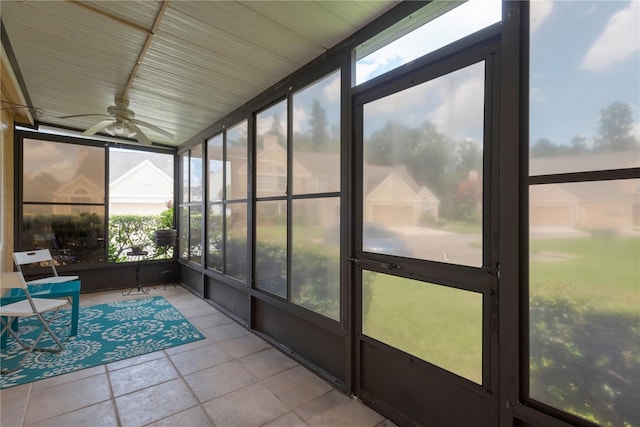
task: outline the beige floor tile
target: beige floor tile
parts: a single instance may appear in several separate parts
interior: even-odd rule
[[[253,333],[249,333],[249,334],[233,339],[228,340],[218,343],[229,355],[235,358],[241,358],[246,356],[272,347],[271,345]]]
[[[48,419],[29,425],[29,427],[60,427],[81,426],[104,427],[114,427],[118,425],[113,407],[111,401],[106,401],[101,403],[87,407],[52,418]]]
[[[197,406],[147,425],[144,427],[215,427],[215,424],[210,419],[202,407]]]
[[[173,355],[169,356],[181,374],[182,375],[187,375],[197,371],[215,366],[222,363],[230,361],[231,357],[220,347],[215,343],[204,347],[200,347]]]
[[[113,371],[133,366],[139,364],[147,362],[165,357],[165,353],[162,351],[156,351],[154,352],[148,353],[133,357],[113,362],[106,365],[108,371]]]
[[[103,374],[106,372],[105,365],[100,365],[90,368],[84,369],[53,377],[33,382],[33,390],[38,390],[62,384],[97,375]]]
[[[200,402],[205,402],[255,382],[257,379],[239,363],[235,361],[231,361],[203,370],[197,372],[184,378],[187,383],[196,395]]]
[[[18,426],[22,425],[26,412],[28,401],[31,392],[32,384],[24,384],[17,386],[11,387],[0,391],[0,426]]]
[[[72,382],[58,385],[39,390],[34,390],[31,394],[25,420],[26,424],[33,423],[105,401],[110,399],[110,392],[106,373]]]
[[[375,426],[378,427],[398,427],[398,425],[387,419],[386,419],[377,425]]]
[[[332,390],[332,386],[302,366],[299,365],[265,379],[261,382],[268,388],[282,401],[287,405],[289,409],[294,409]]]
[[[230,393],[205,403],[203,407],[218,427],[256,427],[266,423],[286,413],[287,409],[282,402],[270,392],[267,388],[260,384],[256,383]]]
[[[210,305],[205,303],[206,304],[200,304],[178,309],[184,316],[191,319],[202,316],[206,316],[216,314],[222,314],[217,309]]]
[[[160,295],[165,297],[209,338],[180,346],[0,391],[2,404],[0,422],[2,426],[103,426],[126,427],[134,426],[161,427],[187,426],[192,427],[258,426],[269,427],[316,426],[339,427],[397,427],[361,403],[351,399],[263,340],[183,288],[159,287],[150,290],[149,296]],[[133,295],[124,299],[120,290],[81,295],[81,305],[87,305],[141,298],[148,295]]]
[[[178,374],[170,361],[166,358],[161,358],[110,372],[109,374],[113,395],[117,397],[177,378]]]
[[[201,332],[207,336],[213,342],[218,342],[236,338],[242,336],[246,335],[250,333],[247,329],[240,325],[236,323],[230,323],[201,330]]]
[[[196,399],[184,383],[182,379],[177,379],[116,398],[116,404],[122,427],[136,427],[145,425],[178,413],[197,405]]]
[[[268,423],[263,425],[262,427],[305,427],[309,425],[303,421],[299,416],[292,412],[290,412]]]
[[[200,330],[201,330],[227,324],[236,324],[233,320],[224,314],[222,313],[211,313],[213,314],[204,315],[196,317],[190,317],[189,320]]]
[[[194,349],[211,345],[213,342],[205,337],[205,339],[203,339],[185,344],[165,349],[164,352],[169,355],[173,355],[184,352],[189,351]]]
[[[294,410],[296,413],[301,416],[303,420],[308,421],[316,416],[328,411],[339,405],[348,404],[351,399],[339,391],[337,390],[333,390]]]
[[[241,359],[240,362],[252,373],[257,377],[261,379],[265,378],[291,368],[297,365],[297,362],[275,349],[271,348],[257,353],[252,354]]]
[[[200,299],[192,294],[188,292],[181,295],[168,297],[167,300],[177,309],[181,311],[191,308],[200,307],[206,308],[207,307],[213,307],[208,303]]]
[[[384,417],[362,403],[355,400],[350,400],[350,402],[335,406],[327,411],[312,418],[307,423],[312,427],[334,427],[337,425],[342,425],[347,419],[349,427],[374,427],[385,419]]]

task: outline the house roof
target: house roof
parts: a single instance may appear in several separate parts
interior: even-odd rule
[[[553,157],[535,158],[531,158],[529,162],[530,175],[543,175],[561,173],[567,173],[600,170],[606,170],[636,167],[640,167],[640,150],[633,150],[629,151],[605,152],[584,154],[580,155],[570,155]]]
[[[117,152],[111,151],[109,166],[110,169],[109,178],[110,185],[112,183],[147,160],[169,177],[173,177],[173,157],[170,155],[161,155],[129,150],[125,152]]]

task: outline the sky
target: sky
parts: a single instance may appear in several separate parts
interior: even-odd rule
[[[322,78],[310,85],[300,90],[293,94],[293,110],[292,123],[294,132],[307,133],[310,129],[309,123],[311,112],[311,107],[314,100],[318,100],[325,110],[327,122],[329,128],[333,125],[339,124],[340,120],[340,101],[341,87],[340,82],[341,74],[338,70]],[[258,135],[262,135],[270,130],[273,122],[273,116],[276,112],[280,120],[280,126],[283,131],[286,131],[286,102],[281,102],[261,112],[257,117],[256,129]]]
[[[533,0],[531,7],[530,140],[532,144],[540,138],[547,138],[557,144],[568,144],[575,135],[584,136],[589,146],[597,135],[600,112],[615,101],[621,101],[631,106],[636,137],[640,140],[640,17],[640,0],[612,1],[563,1]],[[495,0],[472,0],[362,59],[357,63],[357,83],[366,81],[500,20],[500,2]],[[446,97],[440,96],[438,107],[430,97],[438,91],[416,90],[415,102],[387,103],[387,107],[394,110],[396,117],[406,122],[412,117],[420,117],[433,121],[442,132],[444,111],[473,111],[478,96],[482,94],[476,77],[469,74],[468,81],[457,78]],[[374,108],[370,108],[369,122],[373,123],[391,118],[389,112],[379,111],[381,115],[376,117]],[[468,137],[461,128],[457,136]]]
[[[365,57],[359,60],[356,65],[356,84],[360,84],[400,66],[462,38],[501,20],[501,0],[470,0],[465,3],[420,27]]]
[[[598,122],[601,110],[618,100],[632,106],[635,136],[640,140],[640,0],[629,1],[592,1],[560,2],[538,1],[532,2],[532,13],[530,97],[531,144],[540,138],[547,138],[557,144],[568,144],[575,135],[587,137],[587,144],[591,144],[598,131]]]

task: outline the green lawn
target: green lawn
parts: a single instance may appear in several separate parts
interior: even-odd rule
[[[478,294],[382,274],[365,272],[363,333],[476,382],[481,382],[482,329],[482,297]],[[640,241],[636,238],[590,239],[585,238],[532,241],[531,247],[532,255],[543,256],[543,260],[531,262],[531,297],[542,296],[549,298],[569,298],[592,309],[638,314],[640,301]]]
[[[363,325],[363,333],[480,384],[482,377],[482,298],[480,294],[401,278],[388,275],[364,272],[370,282],[364,288],[364,297],[365,303]]]
[[[445,219],[445,225],[440,228],[441,230],[450,232],[458,234],[467,234],[482,233],[482,225],[480,222],[476,223],[472,223],[460,221]]]
[[[589,304],[591,309],[621,312],[634,312],[638,314],[640,299],[640,239],[631,237],[613,238],[581,238],[532,240],[530,246],[532,261],[530,267],[531,296],[558,297],[569,298],[579,303]]]

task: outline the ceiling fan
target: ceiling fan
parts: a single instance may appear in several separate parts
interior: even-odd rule
[[[169,139],[174,139],[172,134],[152,124],[134,118],[135,114],[129,107],[129,101],[125,99],[115,98],[115,104],[107,108],[107,114],[86,114],[63,116],[58,118],[71,118],[96,116],[105,118],[83,132],[82,135],[87,136],[91,136],[102,130],[113,136],[135,138],[142,144],[147,145],[151,145],[151,141],[142,130],[141,127],[149,129]]]

